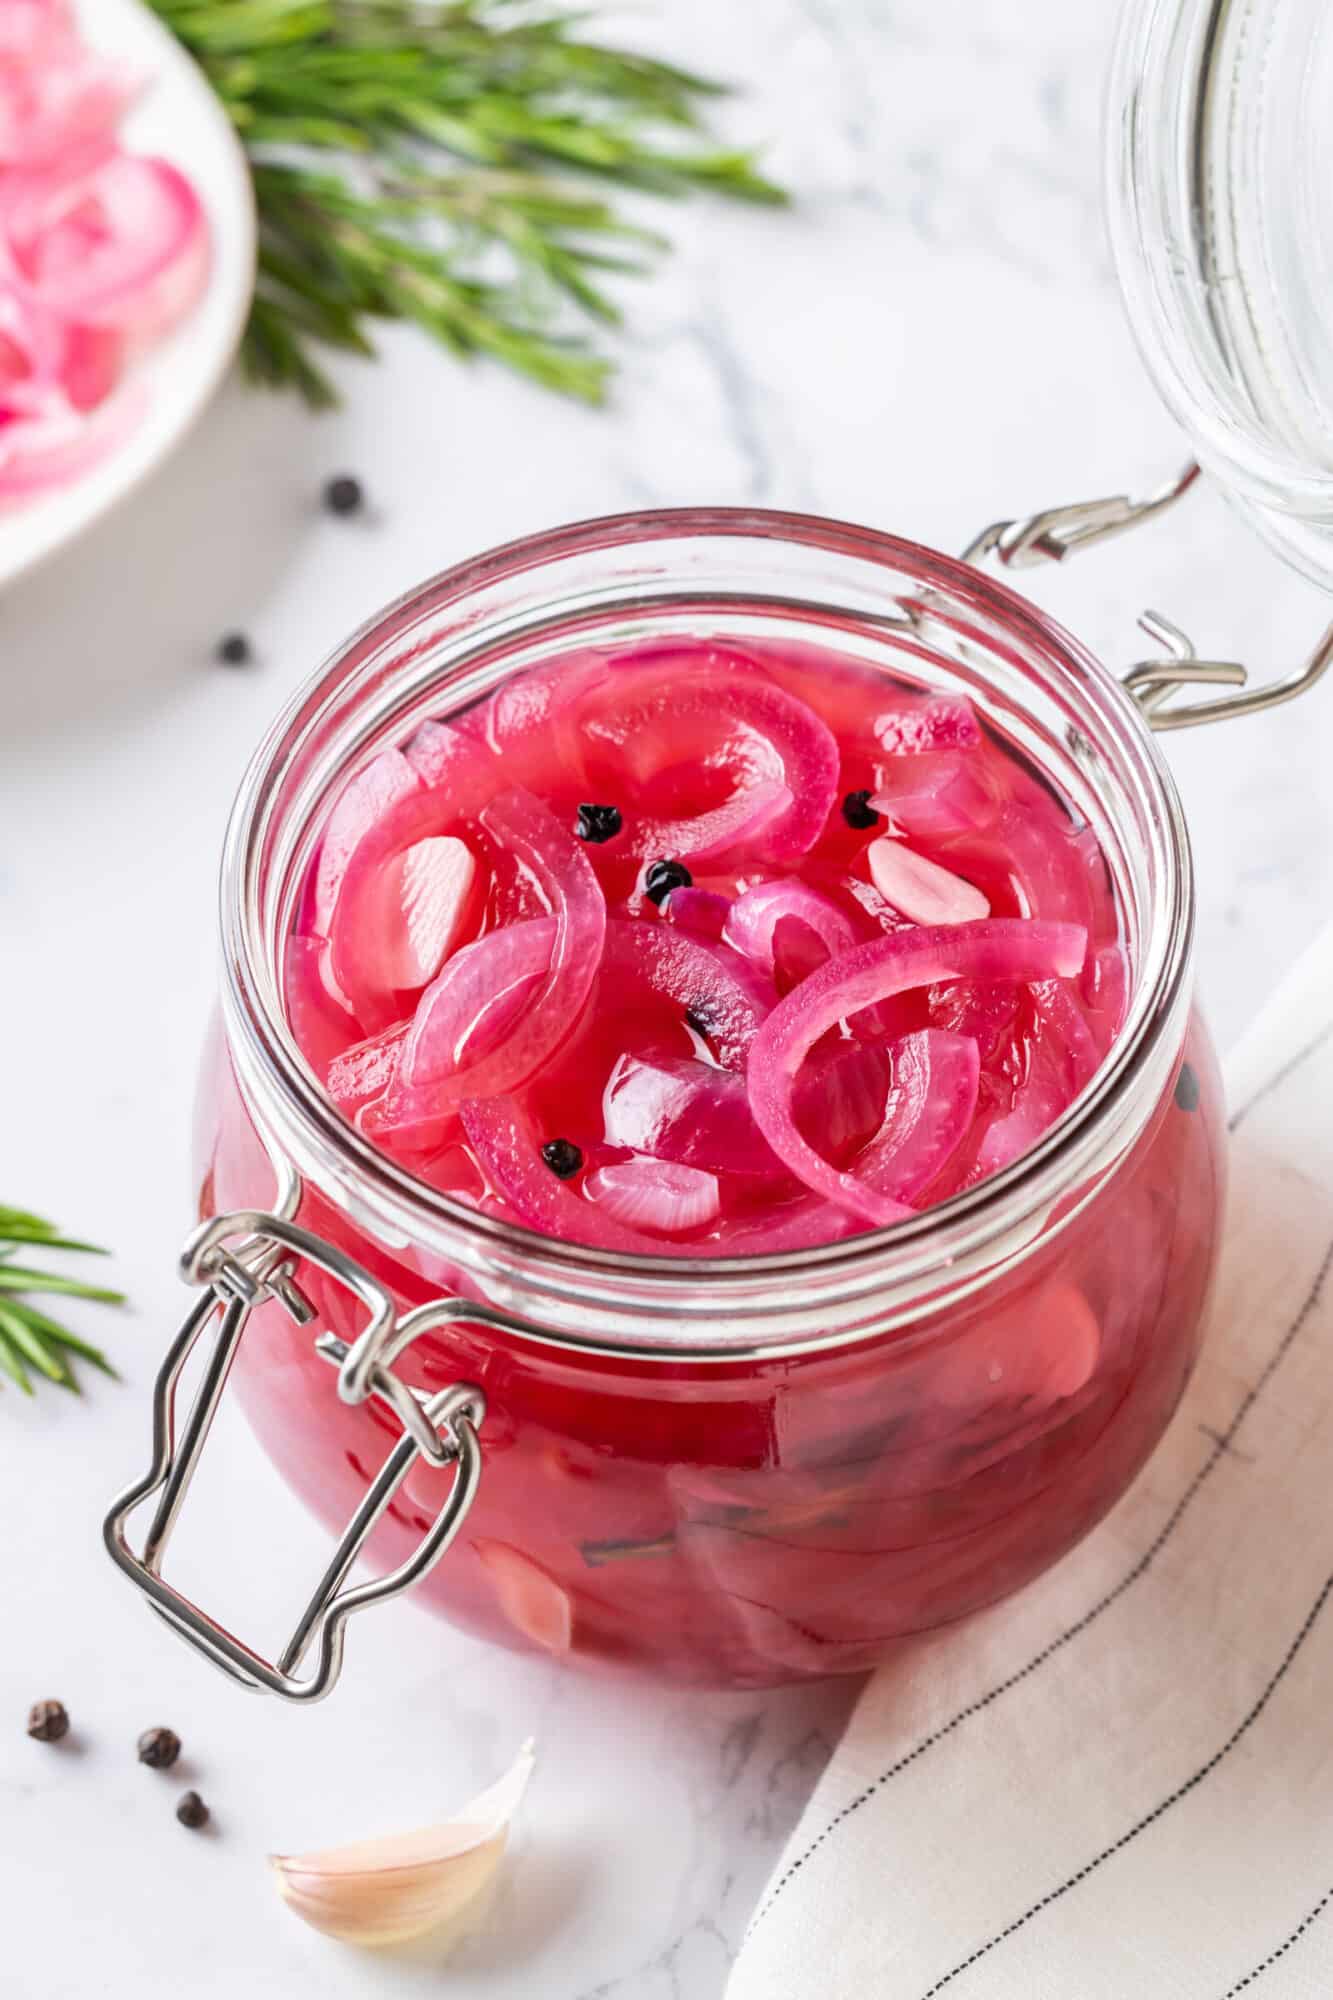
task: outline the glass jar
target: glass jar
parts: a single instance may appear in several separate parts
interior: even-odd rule
[[[1203,464],[1250,521],[1294,565],[1325,587],[1333,586],[1333,324],[1327,307],[1333,280],[1333,16],[1324,0],[1127,0],[1109,90],[1107,212],[1121,287],[1144,363]]]
[[[761,512],[691,510],[596,521],[503,548],[435,579],[364,628],[294,700],[252,762],[229,827],[222,881],[223,991],[199,1100],[199,1207],[207,1223],[185,1256],[205,1294],[163,1369],[155,1465],[108,1522],[111,1551],[168,1616],[228,1671],[303,1699],[332,1684],[346,1615],[422,1573],[421,1595],[450,1618],[497,1641],[689,1683],[750,1687],[871,1667],[902,1637],[954,1620],[1019,1588],[1076,1543],[1121,1494],[1161,1435],[1191,1370],[1218,1239],[1224,1168],[1219,1083],[1206,1034],[1191,1011],[1192,880],[1180,805],[1137,706],[1084,649],[1030,604],[961,562],[853,526]],[[283,1015],[279,972],[295,899],[331,799],[352,773],[430,716],[455,714],[540,657],[675,635],[829,643],[874,668],[967,696],[1096,829],[1116,885],[1132,979],[1124,1030],[1096,1078],[1037,1146],[1003,1173],[909,1222],[790,1256],[703,1261],[612,1256],[501,1224],[411,1177],[343,1121],[302,1061]],[[161,1555],[234,1353],[238,1391],[258,1436],[290,1482],[333,1528],[352,1522],[276,1670],[224,1633],[161,1578]],[[193,1413],[173,1443],[170,1399],[187,1351],[212,1315],[218,1339]],[[372,1566],[398,1565],[386,1583],[344,1592],[343,1579],[367,1533]],[[140,1559],[123,1533],[130,1510],[156,1492],[158,1512]],[[294,1670],[316,1637],[321,1655],[313,1677]]]

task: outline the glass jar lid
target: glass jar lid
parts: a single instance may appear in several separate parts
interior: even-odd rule
[[[1333,254],[1333,15],[1322,0],[1127,0],[1113,68],[1108,121],[1107,214],[1121,288],[1144,362],[1203,465],[1271,544],[1305,575],[1333,590]]]

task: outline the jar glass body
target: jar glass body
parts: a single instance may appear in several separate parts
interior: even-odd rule
[[[421,1336],[395,1366],[414,1388],[478,1381],[487,1395],[481,1487],[454,1548],[418,1589],[451,1618],[495,1640],[683,1682],[743,1686],[871,1668],[903,1637],[954,1620],[1019,1588],[1073,1545],[1122,1493],[1166,1427],[1194,1361],[1222,1215],[1221,1091],[1206,1033],[1189,1009],[1189,866],[1173,794],[1131,705],[1078,647],[1019,598],[928,552],[831,524],[760,515],[676,515],[594,524],[499,553],[431,584],[361,633],[282,719],[242,789],[223,875],[226,981],[199,1093],[199,1199],[203,1213],[270,1205],[277,1161],[300,1174],[299,1222],[365,1264],[406,1309],[447,1293],[515,1315],[513,1330],[466,1323]],[[449,714],[531,660],[612,632],[626,639],[685,632],[739,641],[761,630],[828,644],[887,670],[966,691],[1097,825],[1123,904],[1134,988],[1123,1040],[1084,1096],[1024,1162],[913,1223],[796,1256],[708,1264],[620,1258],[547,1241],[460,1208],[385,1163],[324,1103],[284,1031],[276,973],[287,914],[331,790],[425,713]],[[311,1332],[356,1336],[360,1309],[335,1281],[303,1271],[319,1324],[302,1330],[273,1304],[254,1313],[237,1360],[237,1384],[256,1432],[290,1482],[336,1530],[358,1505],[398,1432],[381,1403],[340,1404]],[[431,1523],[450,1475],[418,1461],[370,1544],[377,1565],[405,1560]]]

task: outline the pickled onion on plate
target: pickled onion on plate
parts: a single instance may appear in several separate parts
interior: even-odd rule
[[[208,236],[202,208],[193,186],[179,170],[162,158],[115,152],[72,180],[53,169],[0,193],[0,226],[14,283],[34,302],[71,324],[118,327],[138,343],[156,338],[193,306],[207,276]]]
[[[82,44],[72,10],[57,0],[5,0],[0,7],[0,499],[15,502],[73,482],[119,447],[140,420],[148,398],[145,386],[124,372],[136,353],[168,332],[195,305],[207,281],[211,242],[202,206],[189,179],[167,160],[127,152],[118,144],[117,127],[134,94],[135,79]]]
[[[624,983],[638,985],[676,1003],[683,1017],[689,1016],[708,1039],[725,1069],[742,1070],[747,1052],[767,1012],[763,990],[745,959],[660,923],[614,919],[607,924],[604,971],[613,993]]]
[[[799,1071],[813,1045],[848,1016],[903,991],[957,978],[1027,982],[1054,977],[1075,977],[1083,967],[1087,933],[1078,926],[1034,920],[990,919],[952,926],[925,927],[880,938],[828,962],[782,1000],[764,1022],[751,1046],[746,1070],[751,1107],[762,1134],[793,1174],[818,1194],[873,1223],[885,1225],[913,1213],[906,1204],[827,1162],[802,1136],[794,1118],[794,1090]],[[887,1174],[892,1155],[885,1155],[879,1165]]]

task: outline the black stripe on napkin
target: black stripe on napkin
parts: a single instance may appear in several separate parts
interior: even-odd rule
[[[1219,1749],[1187,1779],[1128,1830],[939,1979],[922,1996],[922,2000],[933,2000],[943,1989],[1081,1883],[1153,1825],[1216,1770],[1264,1712],[1270,1700],[1314,1628],[1333,1589],[1333,1575],[1328,1577],[1278,1666],[1254,1704]]]
[[[1234,2000],[1283,1957],[1286,1953],[1306,1932],[1333,1900],[1333,1889],[1329,1889],[1283,1942],[1247,1974],[1227,1990],[1222,2000]]]
[[[1239,1404],[1227,1429],[1216,1437],[1211,1451],[1194,1475],[1161,1530],[1127,1573],[1079,1619],[1019,1668],[930,1732],[845,1805],[787,1868],[751,1922],[745,1935],[751,1936],[793,1877],[848,1817],[870,1801],[880,1789],[962,1725],[1028,1679],[1093,1624],[1148,1571],[1166,1545],[1217,1464],[1227,1455],[1238,1431],[1261,1397],[1319,1303],[1333,1263],[1333,1245],[1330,1241],[1305,1300],[1261,1372]]]

